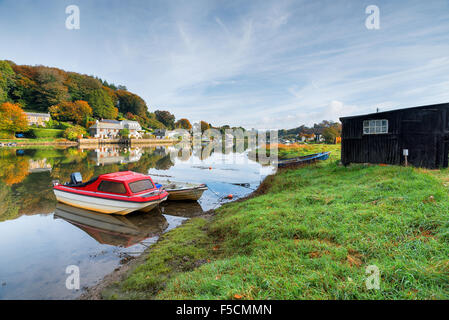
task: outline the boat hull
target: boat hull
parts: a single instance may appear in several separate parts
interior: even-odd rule
[[[148,212],[152,210],[161,202],[167,200],[167,195],[166,197],[149,202],[139,202],[123,201],[119,200],[88,196],[76,193],[68,192],[55,189],[54,190],[55,195],[59,203],[60,202],[75,207],[93,211],[101,213],[110,214],[126,215],[127,214],[134,211],[139,211]]]
[[[196,201],[200,199],[203,193],[203,192],[207,190],[207,187],[203,187],[201,188],[196,188],[180,190],[165,190],[168,192],[169,196],[168,195],[168,200],[176,201],[183,200],[189,200]]]
[[[297,165],[306,164],[312,163],[318,161],[326,160],[329,158],[330,152],[324,152],[322,153],[312,154],[305,156],[297,157],[288,159],[280,160],[277,162],[277,166],[280,167],[285,167]]]

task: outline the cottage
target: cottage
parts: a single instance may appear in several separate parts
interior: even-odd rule
[[[89,128],[89,132],[91,136],[98,138],[108,139],[117,138],[120,136],[120,131],[126,128],[129,130],[129,138],[142,138],[143,131],[140,125],[137,121],[124,120],[120,121],[114,120],[104,120],[98,121],[97,119],[96,123]]]
[[[124,120],[120,122],[124,129],[125,128],[129,130],[129,137],[132,138],[141,138],[144,131],[141,126],[137,121]]]
[[[48,122],[51,118],[50,119],[50,114],[46,113],[33,113],[25,112],[27,118],[28,124],[29,126],[34,125],[45,126],[46,122]]]
[[[377,163],[403,165],[407,156],[408,163],[418,167],[433,168],[448,167],[449,137],[449,103],[439,104],[402,109],[357,116],[339,118],[342,123],[342,145],[341,160],[344,165],[351,163]]]
[[[99,121],[97,120],[95,124],[90,127],[89,126],[89,131],[90,135],[96,138],[108,139],[117,138],[119,137],[120,132],[123,128],[122,124],[118,121],[114,120],[103,120]]]

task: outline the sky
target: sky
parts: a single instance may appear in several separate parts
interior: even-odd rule
[[[115,84],[122,84],[145,100],[151,112],[158,109],[171,111],[178,118],[188,118],[193,122],[204,120],[215,125],[243,126],[247,128],[268,129],[294,128],[303,124],[310,125],[325,119],[337,121],[339,117],[429,104],[449,102],[449,0],[414,1],[346,0],[325,1],[315,0],[255,0],[227,1],[201,0],[179,1],[53,0],[0,0],[0,59],[8,59],[18,64],[45,65],[96,76]],[[66,29],[66,8],[74,4],[80,9],[80,29]],[[367,18],[366,7],[376,5],[379,9],[379,29],[368,29],[365,23]]]

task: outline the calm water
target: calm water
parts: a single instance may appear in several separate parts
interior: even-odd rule
[[[220,151],[205,155],[198,149],[183,155],[176,153],[173,147],[139,148],[122,148],[109,146],[90,150],[74,148],[56,149],[0,149],[0,299],[70,299],[78,297],[86,287],[93,285],[132,256],[140,255],[147,247],[156,242],[161,234],[178,226],[185,220],[217,207],[228,200],[222,199],[231,193],[235,199],[247,195],[257,187],[265,176],[273,171],[272,167],[262,166],[248,158],[246,152],[224,154]],[[134,213],[124,216],[102,215],[57,204],[52,189],[52,180],[68,181],[72,172],[81,172],[84,181],[100,174],[128,170],[150,174],[156,182],[158,178],[207,183],[209,188],[198,202],[166,202],[159,209],[146,214]],[[77,265],[80,271],[81,290],[68,290],[65,283],[68,276],[65,269],[70,265]]]

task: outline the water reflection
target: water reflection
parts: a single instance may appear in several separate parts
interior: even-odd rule
[[[176,164],[185,169],[184,164],[191,164],[191,168],[203,163],[208,162],[204,167],[208,168],[211,162],[220,162],[215,151],[211,153],[207,151],[208,146],[198,146],[186,152],[182,152],[173,146],[161,146],[150,148],[132,148],[110,145],[101,147],[81,148],[52,148],[30,149],[0,149],[0,196],[2,200],[0,204],[0,221],[3,221],[16,218],[22,215],[39,214],[47,214],[53,212],[56,206],[56,201],[52,189],[52,180],[58,180],[62,183],[68,182],[71,172],[80,172],[86,181],[101,174],[117,171],[130,170],[146,174],[150,171],[170,171]],[[188,175],[184,178],[191,181],[204,174],[195,174],[193,178]],[[234,154],[218,154],[218,156],[230,157]]]
[[[223,203],[223,196],[233,193],[234,199],[245,196],[258,186],[264,177],[272,172],[272,168],[265,167],[249,159],[246,152],[221,152],[217,150],[207,154],[204,145],[181,153],[176,147],[128,148],[113,146],[104,146],[84,149],[72,148],[9,149],[0,148],[0,258],[0,285],[0,299],[63,299],[76,298],[81,292],[68,291],[65,287],[66,274],[64,269],[69,265],[78,265],[82,271],[81,286],[90,286],[117,267],[124,255],[140,254],[147,247],[156,241],[160,234],[178,226],[187,218],[199,216]],[[101,174],[125,170],[130,170],[150,175],[156,180],[161,177],[182,181],[206,183],[209,188],[198,202],[164,202],[161,206],[161,212],[154,210],[147,214],[134,213],[123,217],[102,215],[57,204],[52,188],[52,180],[69,181],[71,172],[80,172],[85,180]]]
[[[167,220],[162,214],[158,214],[156,211],[152,214],[137,213],[125,216],[121,216],[100,214],[92,211],[76,208],[62,204],[58,204],[54,213],[54,219],[62,219],[81,229],[88,234],[98,242],[102,244],[106,244],[115,246],[119,246],[127,248],[146,239],[156,236],[164,231],[168,226]]]

